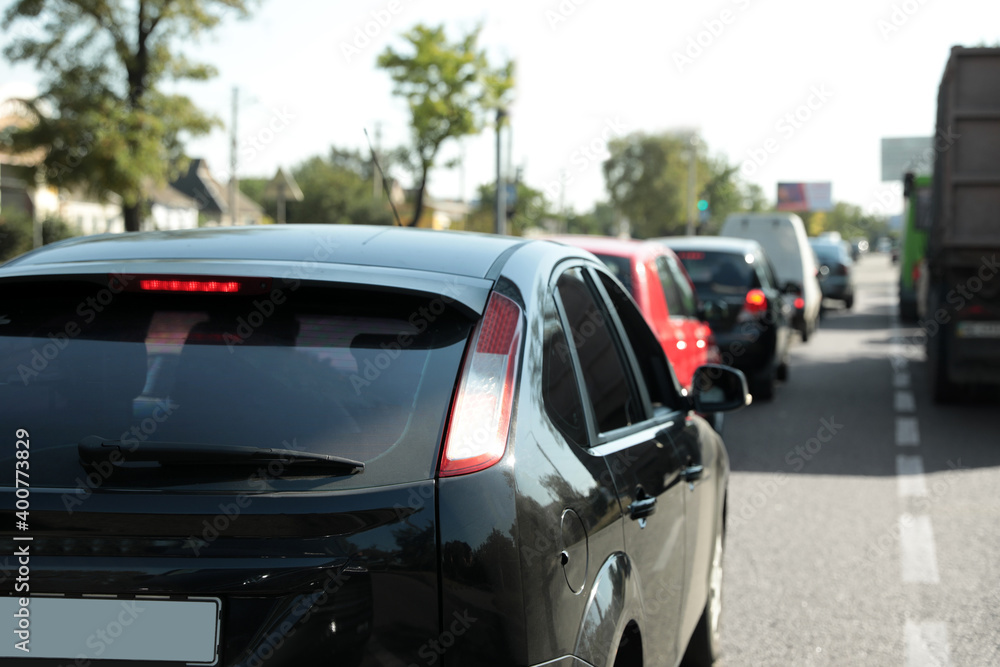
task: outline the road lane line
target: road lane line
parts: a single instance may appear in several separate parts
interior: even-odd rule
[[[894,387],[897,389],[905,389],[909,388],[910,384],[910,372],[899,371],[894,374]]]
[[[905,626],[906,667],[948,667],[950,660],[947,627],[943,622],[927,622],[919,623],[907,619]]]
[[[895,409],[897,412],[910,413],[915,412],[915,399],[912,391],[900,390],[895,391]]]
[[[916,446],[920,444],[918,425],[916,417],[902,416],[897,416],[896,421],[896,427],[895,438],[897,446]]]
[[[918,456],[897,455],[896,464],[898,487],[898,496],[903,497],[926,497],[928,493],[924,473],[922,457]]]
[[[936,552],[930,516],[913,516],[905,513],[899,519],[902,579],[904,583],[939,583],[939,577],[936,556]]]

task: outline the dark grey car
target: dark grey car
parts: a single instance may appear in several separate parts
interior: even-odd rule
[[[0,651],[1,665],[63,664],[168,665],[536,665],[630,667],[711,663],[717,652],[729,461],[721,439],[698,414],[734,409],[747,403],[745,378],[737,371],[714,365],[698,370],[691,397],[681,392],[659,344],[629,296],[596,258],[583,251],[542,241],[406,229],[324,225],[215,229],[81,238],[43,248],[0,267],[1,521],[6,553],[30,550],[30,582],[3,578],[0,599],[10,638],[29,610],[33,653],[26,659],[8,641]]]

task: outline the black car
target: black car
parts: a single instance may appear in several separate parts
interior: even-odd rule
[[[759,243],[747,238],[703,237],[673,237],[657,239],[672,248],[683,263],[695,286],[699,299],[705,305],[703,315],[713,330],[723,363],[732,365],[746,373],[754,397],[769,401],[774,395],[776,380],[787,380],[794,304],[788,302],[796,296],[792,287],[787,294],[778,286],[772,266]]]
[[[810,244],[816,255],[819,274],[819,281],[822,293],[824,298],[843,301],[845,309],[852,309],[854,301],[855,291],[853,270],[854,262],[845,243],[836,241],[828,241],[824,239],[810,238]]]
[[[102,236],[69,240],[27,254],[0,267],[0,433],[3,437],[0,513],[6,568],[0,588],[8,639],[0,650],[2,665],[216,665],[229,666],[546,665],[568,667],[709,664],[717,654],[728,465],[723,441],[698,414],[740,408],[748,401],[743,374],[720,365],[700,368],[690,396],[681,391],[663,352],[630,297],[597,259],[583,251],[544,241],[385,227],[283,225]]]

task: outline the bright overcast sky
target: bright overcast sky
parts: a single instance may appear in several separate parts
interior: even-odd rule
[[[1000,43],[1000,4],[986,0],[883,0],[726,0],[656,3],[631,0],[510,0],[504,4],[469,0],[377,0],[371,1],[265,0],[249,21],[231,20],[186,53],[216,65],[220,74],[212,82],[184,88],[198,104],[229,122],[232,86],[238,86],[242,97],[239,125],[240,176],[270,176],[279,165],[291,166],[332,146],[364,148],[363,128],[382,127],[383,147],[408,141],[406,106],[391,96],[389,77],[373,65],[378,53],[416,22],[448,24],[451,38],[480,22],[485,26],[480,40],[494,58],[513,58],[517,64],[516,100],[511,110],[514,166],[523,166],[527,184],[556,192],[561,173],[566,175],[565,202],[580,211],[607,197],[600,166],[605,138],[627,132],[696,128],[712,150],[742,164],[755,155],[763,165],[743,172],[774,200],[777,181],[832,181],[834,199],[871,207],[889,187],[880,182],[880,138],[932,135],[938,83],[951,46]],[[489,132],[465,141],[464,192],[459,170],[437,169],[429,189],[438,198],[472,197],[477,185],[494,179],[494,138]],[[215,172],[227,172],[230,144],[224,129],[189,145],[190,155],[206,157]],[[0,84],[36,81],[33,70],[0,65]],[[349,57],[344,52],[366,28],[376,35]],[[458,145],[450,145],[443,158],[458,155]],[[798,109],[801,121],[782,120]],[[272,137],[268,125],[281,128]]]

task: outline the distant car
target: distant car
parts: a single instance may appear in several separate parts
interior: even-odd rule
[[[767,401],[774,396],[776,380],[787,380],[789,371],[789,354],[792,336],[791,321],[794,305],[789,303],[789,297],[800,298],[795,294],[789,295],[780,288],[773,267],[758,242],[748,239],[703,236],[699,237],[665,237],[656,240],[670,247],[685,266],[706,309],[707,319],[714,332],[724,363],[730,364],[746,373],[753,396]]]
[[[735,409],[748,403],[744,374],[716,364],[696,370],[691,394],[681,392],[658,341],[623,287],[593,255],[566,245],[508,237],[356,225],[269,225],[82,237],[32,251],[0,267],[0,431],[3,435],[0,537],[30,552],[30,593],[11,576],[0,579],[0,600],[8,619],[31,616],[31,657],[12,663],[148,665],[520,665],[710,665],[717,655],[729,460],[721,438],[697,413]]]
[[[879,237],[876,244],[876,251],[880,253],[886,254],[890,253],[893,247],[893,243],[891,239],[887,237]]]
[[[867,240],[863,238],[856,238],[851,240],[852,251],[851,249],[851,255],[853,260],[858,261],[862,255],[868,252],[869,248],[869,244]]]
[[[819,265],[819,281],[824,298],[842,301],[846,309],[852,309],[854,302],[855,292],[854,263],[845,244],[838,242],[831,242],[822,238],[810,239],[810,243],[818,259]]]
[[[760,243],[773,266],[782,289],[796,288],[801,299],[797,299],[793,325],[799,332],[803,341],[808,341],[817,328],[820,316],[822,295],[818,280],[818,268],[810,248],[804,225],[800,217],[792,213],[773,212],[769,213],[737,213],[728,215],[719,235],[752,239]]]
[[[698,298],[693,285],[685,269],[672,250],[660,243],[593,236],[571,235],[554,237],[550,239],[588,250],[604,262],[629,291],[659,340],[682,387],[690,389],[695,369],[707,363],[719,363],[719,352],[710,326],[700,319]]]

